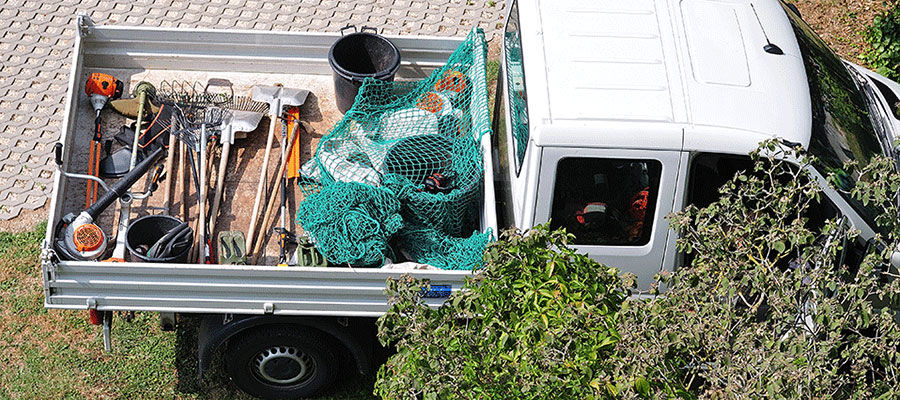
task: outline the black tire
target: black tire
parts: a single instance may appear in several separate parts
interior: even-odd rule
[[[242,390],[254,396],[267,399],[293,399],[312,396],[328,386],[336,376],[338,365],[338,358],[335,346],[328,336],[316,330],[302,327],[286,326],[268,326],[254,329],[241,334],[230,341],[225,358],[227,373],[235,384]]]

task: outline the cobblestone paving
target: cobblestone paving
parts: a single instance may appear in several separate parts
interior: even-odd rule
[[[52,144],[58,139],[70,65],[71,41],[74,34],[74,20],[77,14],[87,14],[97,24],[305,31],[336,31],[348,24],[373,26],[388,34],[416,34],[446,36],[461,36],[477,25],[486,31],[488,41],[495,36],[504,13],[504,1],[438,0],[236,0],[188,1],[120,0],[50,1],[0,0],[0,19],[4,26],[0,40],[0,169],[0,221],[17,217],[22,209],[34,210],[44,205],[52,189]]]

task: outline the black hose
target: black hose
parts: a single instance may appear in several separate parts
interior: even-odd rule
[[[180,254],[192,245],[192,229],[184,229],[174,237],[164,246],[160,252],[160,258],[169,257],[174,254]]]
[[[188,228],[188,222],[182,222],[174,228],[170,230],[152,245],[147,253],[147,257],[152,258],[161,258],[159,254],[160,250],[182,231]]]

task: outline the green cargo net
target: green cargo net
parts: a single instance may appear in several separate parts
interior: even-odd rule
[[[387,258],[396,261],[407,259],[446,269],[470,269],[480,266],[484,247],[491,238],[490,232],[477,232],[482,199],[484,168],[480,144],[483,135],[490,132],[488,116],[485,68],[486,48],[482,31],[474,28],[445,64],[424,80],[412,82],[385,82],[368,78],[364,82],[351,109],[319,142],[314,157],[301,167],[301,187],[306,197],[299,207],[298,220],[320,250],[332,263],[365,266],[378,266]],[[401,218],[400,226],[396,225],[398,213]]]

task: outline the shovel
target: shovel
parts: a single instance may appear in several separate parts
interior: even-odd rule
[[[249,242],[245,244],[248,250],[252,248],[260,211],[260,204],[267,178],[267,171],[275,134],[275,123],[282,111],[282,106],[300,106],[305,103],[309,90],[286,88],[281,85],[273,86],[253,86],[251,99],[269,104],[269,115],[270,119],[269,130],[265,152],[256,193],[248,231],[246,237]]]

